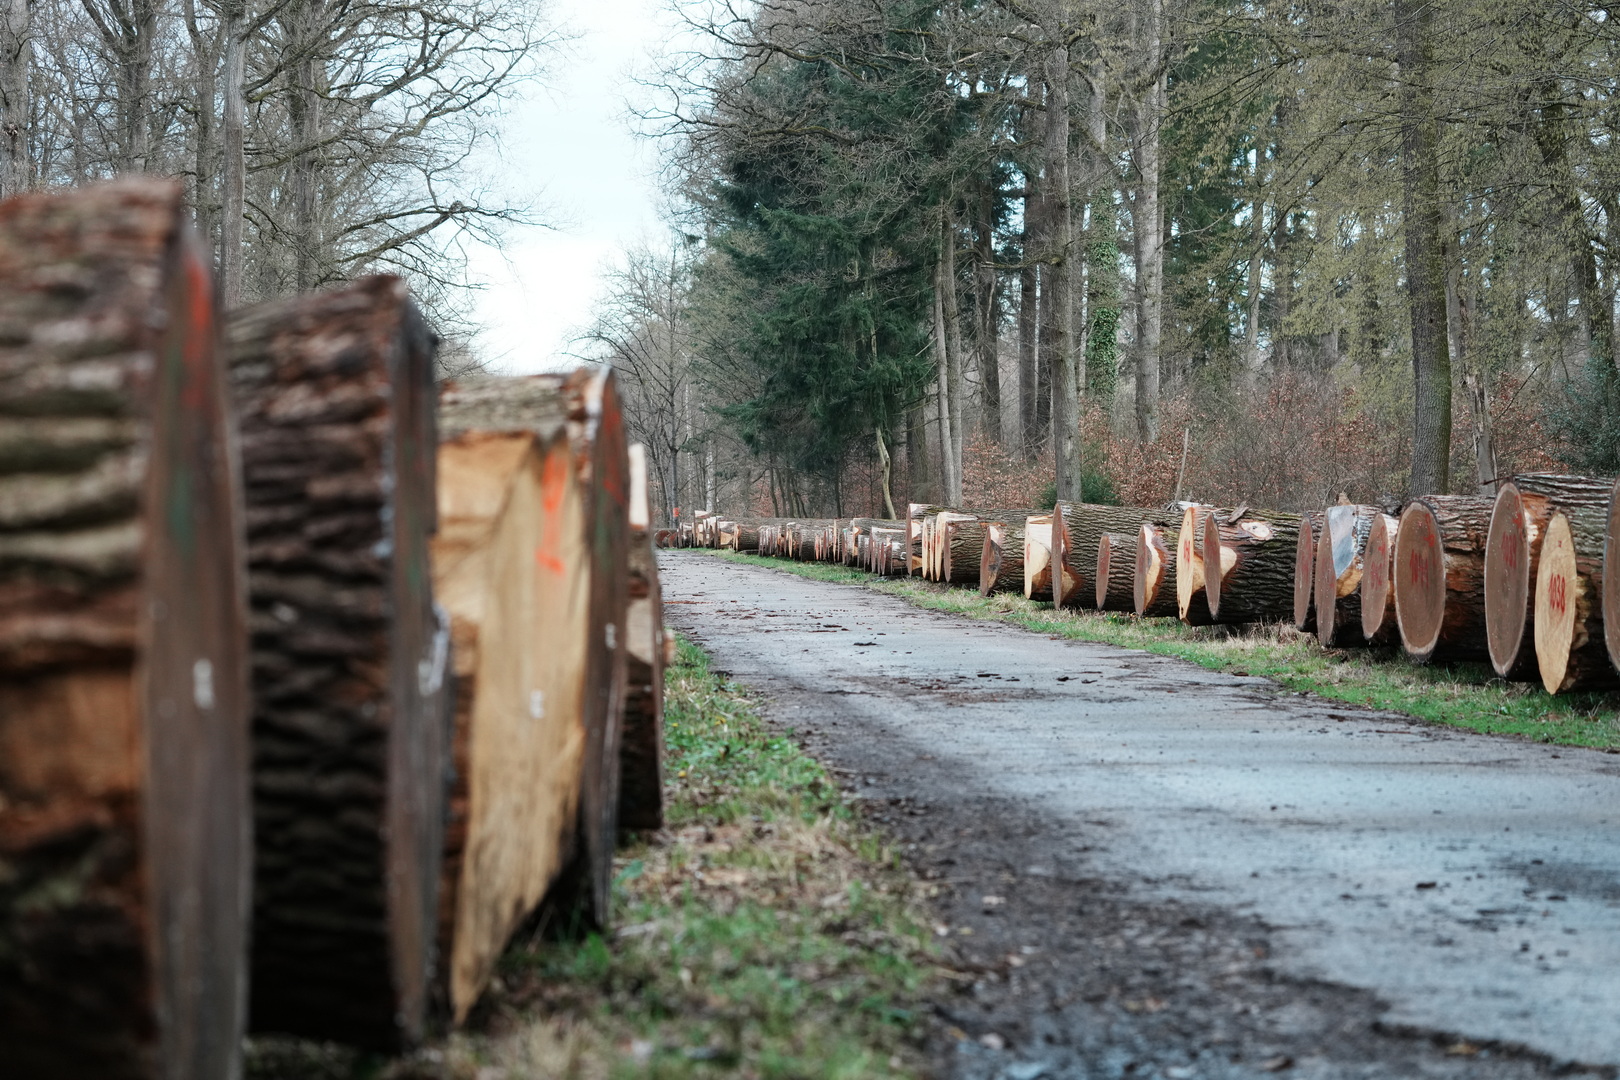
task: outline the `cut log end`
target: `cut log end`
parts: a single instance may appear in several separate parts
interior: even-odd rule
[[[1376,644],[1385,643],[1396,634],[1393,598],[1393,517],[1380,513],[1372,524],[1364,553],[1364,571],[1361,584],[1361,631],[1365,641]]]
[[[1293,623],[1297,629],[1308,632],[1313,627],[1316,531],[1319,527],[1318,516],[1308,515],[1302,520],[1296,547],[1293,610]]]
[[[1604,544],[1604,563],[1605,569],[1602,596],[1602,609],[1606,647],[1612,664],[1620,669],[1620,481],[1616,481],[1607,508]]]
[[[1393,562],[1393,581],[1400,632],[1407,653],[1417,659],[1425,659],[1433,655],[1439,640],[1445,614],[1446,596],[1446,570],[1440,530],[1433,511],[1422,502],[1413,502],[1407,506],[1400,518]]]
[[[1526,518],[1524,500],[1515,484],[1506,481],[1498,492],[1489,525],[1485,558],[1485,609],[1488,649],[1492,665],[1497,674],[1506,677],[1518,666],[1527,627],[1532,578],[1530,521]]]

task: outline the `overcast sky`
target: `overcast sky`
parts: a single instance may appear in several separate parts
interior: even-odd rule
[[[646,73],[672,36],[666,0],[551,0],[550,16],[575,38],[549,64],[544,83],[511,104],[497,185],[514,195],[533,194],[556,229],[514,228],[504,255],[478,249],[473,252],[473,274],[490,285],[480,298],[478,316],[489,327],[478,343],[497,370],[516,373],[571,366],[569,341],[590,322],[593,305],[601,294],[601,271],[628,242],[659,235],[658,195],[654,180],[655,146],[632,133],[625,104],[636,92],[631,78]]]

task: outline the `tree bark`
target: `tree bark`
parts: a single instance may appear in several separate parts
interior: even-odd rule
[[[243,253],[245,210],[245,102],[246,0],[229,0],[222,10],[220,33],[223,37],[224,59],[221,86],[223,109],[221,132],[220,260],[221,306],[228,311],[243,302]]]
[[[240,473],[217,338],[207,256],[192,232],[179,185],[142,178],[55,194],[22,194],[0,203],[0,321],[10,328],[0,352],[0,716],[0,1043],[7,1080],[208,1078],[240,1075],[251,865],[247,645],[241,564]]]
[[[976,223],[976,251],[975,272],[976,328],[975,341],[978,372],[981,385],[981,405],[980,428],[988,438],[999,446],[1003,440],[1001,405],[999,349],[1000,308],[998,299],[994,223],[995,193],[987,189],[980,193]]]
[[[1248,513],[1234,521],[1218,515],[1206,516],[1202,538],[1202,559],[1206,575],[1205,591],[1212,619],[1227,624],[1285,620],[1293,611],[1293,565],[1298,551],[1299,515],[1272,512]]]
[[[1080,418],[1080,376],[1074,349],[1074,270],[1069,155],[1070,128],[1069,107],[1069,49],[1061,43],[1053,45],[1046,62],[1045,80],[1047,85],[1045,214],[1053,291],[1050,364],[1051,390],[1051,419],[1056,466],[1056,486],[1058,499],[1081,498]]]
[[[31,0],[0,0],[0,197],[8,197],[26,190],[31,184],[32,172],[28,137],[31,103],[29,92],[29,72],[32,60]]]
[[[995,592],[1023,591],[1024,543],[1025,529],[1023,523],[987,523],[980,578],[980,595],[988,596]]]
[[[1035,194],[1027,188],[1023,198],[1024,224],[1021,245],[1023,262],[1019,274],[1018,349],[1018,381],[1022,447],[1026,457],[1033,459],[1044,439],[1037,408],[1037,329],[1038,325],[1037,274],[1034,250],[1037,233],[1035,221],[1037,202]],[[1027,187],[1034,187],[1034,180],[1026,180]]]
[[[226,336],[242,437],[253,631],[255,838],[252,1022],[256,1028],[387,1049],[420,1039],[428,1003],[443,831],[449,700],[445,687],[449,628],[435,608],[427,548],[436,520],[432,379],[434,340],[396,277],[375,277],[332,292],[243,309],[231,319]]]
[[[648,466],[644,447],[631,445],[629,459],[631,486],[629,513],[630,534],[628,559],[629,581],[627,616],[627,679],[621,757],[622,770],[618,815],[619,828],[647,831],[663,827],[663,718],[664,672],[673,640],[666,644],[661,586],[656,557],[650,537],[651,511],[647,495]],[[758,550],[758,525],[738,523],[736,550]]]
[[[1432,5],[1425,0],[1396,0],[1394,7],[1396,48],[1400,82],[1401,163],[1405,241],[1405,270],[1410,317],[1414,382],[1414,424],[1410,484],[1413,495],[1443,494],[1449,491],[1452,375],[1446,340],[1445,266],[1441,237],[1442,215],[1439,190],[1438,128],[1432,83]]]
[[[1145,51],[1153,76],[1147,92],[1137,109],[1139,186],[1134,216],[1137,239],[1138,328],[1135,413],[1138,441],[1152,443],[1158,438],[1163,290],[1163,216],[1160,201],[1160,131],[1167,105],[1167,76],[1163,61],[1163,0],[1148,0]]]

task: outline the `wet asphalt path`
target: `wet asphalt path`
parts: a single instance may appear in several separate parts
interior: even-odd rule
[[[824,584],[682,551],[662,554],[668,622],[711,652],[717,667],[765,695],[772,720],[819,736],[821,748],[853,764],[863,796],[881,803],[886,787],[916,797],[920,769],[924,801],[1005,806],[1040,824],[1036,848],[1023,845],[1012,877],[1100,879],[1138,903],[1183,905],[1253,920],[1269,929],[1269,966],[1285,979],[1353,988],[1375,1003],[1381,1025],[1526,1048],[1551,1063],[1618,1064],[1620,1052],[1620,756],[1469,735],[1291,694],[1262,679],[1216,674],[1176,660],[929,612],[860,587]]]

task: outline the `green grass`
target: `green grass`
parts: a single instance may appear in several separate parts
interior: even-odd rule
[[[1550,696],[1538,684],[1502,682],[1485,663],[1415,665],[1396,649],[1326,649],[1291,626],[1191,627],[1173,619],[1143,619],[1134,615],[1063,609],[1008,593],[981,598],[976,591],[915,579],[881,579],[841,565],[806,563],[727,552],[703,552],[733,562],[778,569],[816,580],[859,585],[904,599],[920,607],[1013,624],[1044,634],[1111,644],[1177,657],[1215,671],[1240,672],[1269,678],[1289,689],[1317,694],[1325,698],[1400,712],[1422,720],[1492,734],[1516,736],[1541,742],[1620,750],[1620,711],[1615,694],[1585,693]]]
[[[769,731],[742,690],[713,672],[703,651],[680,640],[677,663],[666,674],[666,828],[624,846],[617,863],[614,932],[561,940],[540,937],[511,946],[469,1029],[393,1061],[293,1040],[259,1040],[249,1050],[248,1080],[495,1080],[740,1077],[821,1080],[917,1076],[922,1070],[920,1004],[938,972],[920,887],[876,834],[862,827],[851,805],[822,766],[782,735]]]

